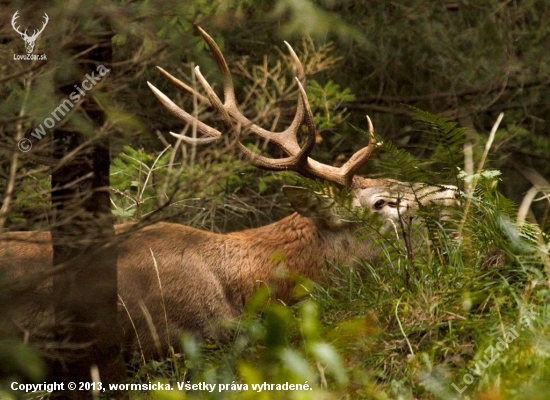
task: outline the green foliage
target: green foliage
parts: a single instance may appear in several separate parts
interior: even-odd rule
[[[45,213],[49,210],[50,206],[49,194],[51,190],[51,183],[49,177],[40,168],[28,170],[23,167],[20,171],[20,179],[18,183],[18,189],[15,193],[12,207],[7,219],[9,223],[22,226],[28,228],[31,223],[36,229],[45,228],[43,221],[33,221],[33,215]]]
[[[497,170],[490,170],[488,169],[482,170],[478,173],[470,174],[470,175],[458,168],[459,173],[458,173],[457,177],[467,183],[472,183],[476,182],[482,185],[493,185],[501,174],[501,172]]]
[[[321,7],[319,2],[304,0],[281,0],[276,3],[276,7],[273,10],[272,17],[281,17],[290,13],[290,19],[282,28],[285,35],[300,34],[310,34],[316,36],[325,35],[327,31],[335,33],[343,39],[347,39],[351,38],[362,41],[364,37],[356,28],[348,24],[337,14],[328,12]],[[304,14],[309,17],[303,18]]]
[[[166,371],[177,369],[182,373],[181,381],[191,383],[199,382],[216,383],[215,394],[202,391],[187,391],[188,398],[211,398],[276,399],[285,396],[304,399],[317,398],[324,391],[313,382],[325,379],[332,384],[342,387],[348,383],[347,373],[341,357],[333,344],[328,343],[335,338],[334,328],[325,329],[319,323],[318,305],[313,301],[307,300],[292,308],[279,304],[270,304],[268,290],[259,290],[250,301],[238,327],[239,333],[232,344],[221,349],[216,347],[209,348],[191,336],[186,336],[182,339],[186,358],[173,363],[170,359],[160,369],[158,362],[151,362],[143,366],[135,379],[146,381],[157,378],[160,372],[166,378]],[[279,391],[272,389],[260,388],[264,383],[273,384],[291,384],[302,385],[305,389],[296,391]],[[222,385],[227,385],[227,390],[220,394],[218,389]],[[229,389],[237,383],[241,389]],[[347,331],[355,329],[348,326]]]
[[[461,127],[457,127],[458,123],[447,118],[443,118],[425,111],[412,107],[413,118],[420,123],[419,131],[427,135],[433,140],[428,143],[427,149],[434,151],[431,158],[439,162],[444,162],[454,170],[459,166],[462,155],[461,150],[463,145],[466,141],[465,133],[466,129]],[[442,151],[438,152],[439,148]]]
[[[45,372],[45,364],[41,358],[39,352],[17,340],[3,339],[0,342],[0,398],[5,399],[11,399],[16,397],[19,393],[11,391],[11,386],[13,382],[22,383],[43,383]]]
[[[113,213],[119,217],[130,217],[138,219],[156,209],[162,205],[162,198],[169,193],[161,193],[171,154],[165,150],[157,156],[147,153],[142,149],[135,150],[129,146],[124,146],[123,152],[113,159],[111,167],[111,185],[114,189],[112,201],[113,207]]]
[[[387,174],[405,182],[419,182],[425,180],[426,176],[431,174],[429,169],[420,167],[417,159],[404,149],[399,149],[390,142],[384,142],[380,149],[385,153],[382,159],[382,165]]]
[[[457,127],[457,123],[445,118],[442,118],[419,109],[411,108],[417,122],[416,127],[429,141],[423,145],[425,157],[420,159],[413,156],[404,149],[399,149],[389,141],[383,142],[380,147],[381,157],[381,165],[387,176],[393,177],[404,182],[429,182],[433,184],[441,182],[451,183],[460,186],[459,177],[456,172],[462,168],[462,146],[466,141],[465,128]],[[367,133],[358,129],[366,135]]]
[[[274,207],[273,203],[268,201],[274,195],[280,196],[279,189],[285,178],[285,174],[263,174],[253,167],[245,164],[230,154],[225,154],[224,149],[214,152],[211,157],[198,160],[192,164],[187,156],[180,160],[173,154],[175,150],[168,148],[158,154],[146,152],[142,149],[136,150],[129,146],[125,146],[120,154],[114,158],[111,167],[111,180],[113,213],[118,216],[118,222],[136,221],[145,216],[155,214],[155,218],[161,218],[184,222],[189,225],[214,230],[218,229],[233,230],[250,226],[252,220],[257,219],[256,225],[272,221],[276,217],[263,215],[261,207]]]
[[[323,86],[313,79],[309,83],[306,90],[308,97],[314,116],[314,120],[318,129],[324,129],[331,128],[341,123],[345,116],[345,109],[342,111],[337,111],[343,101],[350,101],[355,99],[355,97],[348,88],[342,90],[339,85],[330,80]]]

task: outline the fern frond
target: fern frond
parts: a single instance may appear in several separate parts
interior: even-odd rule
[[[457,123],[446,118],[441,117],[411,106],[413,117],[417,122],[417,126],[420,131],[428,135],[431,139],[427,146],[427,150],[431,150],[430,161],[443,164],[449,167],[450,176],[447,178],[453,178],[458,182],[456,178],[456,172],[462,165],[462,146],[468,140],[465,133],[467,128],[457,127]]]
[[[399,149],[390,142],[384,142],[380,149],[384,152],[382,159],[382,166],[387,175],[403,181],[412,183],[429,181],[433,174],[434,173],[422,167],[419,160],[412,156],[410,153],[403,149]]]

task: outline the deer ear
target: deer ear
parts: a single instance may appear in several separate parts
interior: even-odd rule
[[[304,188],[295,186],[283,186],[282,190],[285,196],[289,201],[296,212],[305,217],[314,218],[318,217],[318,210],[320,207],[321,200],[315,196],[308,190]]]
[[[340,220],[332,211],[330,200],[315,195],[309,190],[301,187],[293,186],[283,186],[282,190],[296,212],[305,217],[311,218],[323,222],[330,227],[335,228],[342,224]]]

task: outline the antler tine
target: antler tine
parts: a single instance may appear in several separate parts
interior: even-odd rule
[[[196,125],[198,131],[202,134],[209,137],[207,138],[200,138],[198,139],[188,138],[182,135],[172,134],[179,138],[180,138],[188,143],[200,144],[199,143],[205,144],[210,143],[221,138],[221,132],[216,129],[209,126],[200,121],[179,107],[174,103],[165,95],[153,85],[149,82],[147,82],[148,85],[158,99],[175,117],[191,125]]]
[[[291,136],[290,128],[280,134],[290,135],[282,139],[290,139],[292,144],[295,144],[298,151],[293,153],[288,157],[280,159],[274,159],[259,155],[251,151],[239,142],[239,146],[242,152],[246,154],[251,160],[252,164],[260,168],[273,171],[290,170],[298,172],[309,177],[316,177],[316,175],[311,173],[312,171],[308,166],[308,157],[312,150],[315,144],[315,138],[316,128],[311,110],[306,93],[298,77],[296,77],[300,92],[300,98],[302,105],[305,110],[306,123],[308,130],[308,135],[303,148],[300,148],[296,139],[296,132]]]
[[[316,126],[314,121],[314,117],[310,107],[306,92],[303,86],[298,77],[296,77],[296,82],[297,81],[300,92],[302,102],[305,109],[305,120],[308,131],[308,135],[306,143],[303,150],[308,156],[311,152],[316,142]]]
[[[220,49],[215,41],[209,36],[207,32],[203,30],[200,26],[196,26],[199,32],[208,45],[212,54],[214,57],[223,76],[224,80],[223,87],[224,85],[224,94],[225,106],[229,108],[237,108],[236,98],[234,90],[234,87],[230,71],[226,61]]]
[[[285,44],[294,62],[297,72],[296,76],[298,77],[299,81],[303,84],[305,84],[305,72],[302,64],[292,47],[287,41],[284,41]]]
[[[232,129],[232,124],[228,114],[220,100],[201,73],[199,66],[195,67],[195,73],[201,85],[207,93],[208,97],[202,95],[194,89],[184,83],[170,74],[162,68],[157,66],[157,69],[175,86],[179,89],[195,95],[199,101],[212,107],[222,115],[223,121],[226,128]],[[154,92],[164,105],[177,117],[189,123],[188,116],[197,121],[200,122],[176,105],[166,96],[159,91]],[[192,138],[172,132],[169,133],[189,144],[209,144],[218,140],[221,138],[221,132],[214,129],[217,132],[214,137],[206,138]],[[198,131],[203,133],[203,129]],[[160,98],[158,93],[163,96]]]
[[[195,74],[199,82],[203,88],[206,92],[212,106],[219,113],[222,118],[222,121],[226,129],[230,130],[232,132],[234,131],[233,124],[229,115],[226,109],[221,101],[212,88],[201,73],[199,66],[195,66]]]
[[[179,139],[188,144],[193,145],[205,145],[210,144],[216,142],[220,140],[220,137],[202,138],[194,138],[190,137],[180,134],[172,132],[169,132],[171,135]]]
[[[183,91],[191,94],[197,97],[200,102],[209,106],[211,105],[207,97],[204,96],[194,89],[172,75],[159,66],[155,67],[167,78],[172,85],[179,89]]]
[[[23,34],[19,29],[19,26],[17,26],[15,25],[17,17],[18,18],[19,18],[18,11],[18,9],[14,14],[12,18],[12,26],[16,32],[20,34],[20,35],[24,35]]]
[[[295,135],[303,118],[303,105],[299,98],[295,116],[292,123],[285,131],[277,133],[266,130],[255,124],[247,118],[238,110],[232,77],[226,61],[219,47],[213,39],[201,27],[197,26],[199,32],[208,45],[217,63],[224,78],[224,107],[227,111],[237,122],[262,138],[273,142],[280,146],[287,154],[293,154],[299,151],[299,146],[296,140],[293,141],[289,136]],[[292,48],[287,44],[296,67],[301,81],[305,81],[305,75],[303,67],[300,61]]]
[[[351,180],[360,168],[369,158],[378,145],[375,138],[374,133],[374,128],[371,120],[368,114],[366,117],[368,126],[369,142],[367,146],[359,150],[355,153],[350,158],[341,168],[344,175],[347,179]]]
[[[321,163],[308,157],[308,162],[306,166],[308,170],[309,175],[324,179],[332,182],[342,187],[347,187],[349,188],[353,186],[353,178],[360,168],[368,159],[378,145],[374,136],[374,129],[370,119],[367,115],[367,119],[369,131],[369,142],[367,146],[359,150],[351,156],[349,160],[341,167],[335,167]]]

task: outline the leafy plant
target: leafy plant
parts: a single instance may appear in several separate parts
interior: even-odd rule
[[[346,109],[340,110],[341,103],[344,101],[350,101],[355,99],[355,97],[348,88],[342,90],[339,85],[330,80],[323,86],[313,78],[308,84],[306,91],[308,96],[308,100],[312,106],[312,111],[314,115],[314,120],[319,130],[332,128],[336,125],[340,124],[345,118],[346,114]]]

